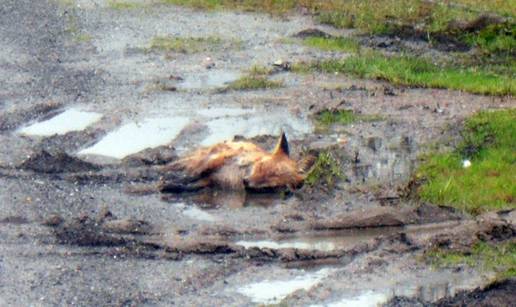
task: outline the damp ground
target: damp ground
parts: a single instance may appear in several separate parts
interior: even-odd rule
[[[208,12],[158,4],[117,10],[107,1],[7,1],[0,3],[1,20],[0,88],[0,271],[0,305],[251,305],[283,303],[299,306],[347,306],[384,303],[402,297],[429,304],[491,283],[493,274],[472,268],[436,269],[421,259],[424,252],[437,243],[452,246],[472,240],[467,234],[504,241],[514,233],[514,214],[506,213],[480,219],[453,210],[406,200],[403,195],[421,153],[436,143],[453,146],[463,119],[479,110],[515,107],[516,103],[512,97],[491,97],[439,89],[398,88],[382,82],[361,80],[338,74],[295,74],[283,63],[317,60],[347,55],[317,50],[291,41],[295,33],[316,27],[337,36],[351,32],[318,25],[309,16],[298,13],[276,18],[263,14],[223,11]],[[160,176],[159,167],[194,148],[232,139],[249,139],[270,150],[279,131],[286,131],[295,158],[310,150],[331,150],[339,159],[344,177],[332,191],[306,188],[292,195],[253,195],[212,191],[179,196],[161,195],[153,186]],[[150,49],[153,38],[170,36],[185,38],[214,37],[198,52],[177,52]],[[267,78],[283,85],[274,89],[230,90],[228,84],[248,74],[253,66],[275,70]],[[321,128],[313,118],[323,109],[344,109],[379,119]]]

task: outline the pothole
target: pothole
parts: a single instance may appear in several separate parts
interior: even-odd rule
[[[89,126],[102,118],[102,114],[91,112],[86,112],[75,108],[71,108],[47,120],[36,123],[20,129],[19,133],[24,135],[41,136],[48,136],[65,134],[71,131],[78,131],[83,130]]]

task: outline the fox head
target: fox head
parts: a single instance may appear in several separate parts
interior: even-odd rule
[[[291,159],[289,155],[290,154],[288,141],[284,133],[282,132],[274,149],[270,154],[265,156],[254,164],[250,175],[245,181],[246,187],[252,189],[263,189],[287,187],[292,190],[300,187],[302,184],[315,160],[314,156],[310,156],[298,161]]]

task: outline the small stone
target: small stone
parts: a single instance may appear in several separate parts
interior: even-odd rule
[[[471,161],[467,159],[465,160],[463,160],[462,164],[463,168],[469,168],[471,165]]]

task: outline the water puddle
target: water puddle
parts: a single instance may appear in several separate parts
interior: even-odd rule
[[[211,70],[205,73],[189,75],[184,78],[184,80],[177,84],[178,88],[189,90],[194,89],[211,89],[225,86],[229,83],[236,80],[240,77],[240,73],[236,72],[220,70]]]
[[[83,130],[89,126],[102,118],[102,114],[82,111],[78,109],[73,108],[65,111],[49,119],[23,128],[18,132],[25,135],[42,136],[62,135],[72,131],[78,131]]]
[[[250,298],[254,303],[263,304],[274,304],[279,302],[290,294],[298,290],[308,290],[319,283],[330,274],[333,270],[328,268],[324,268],[316,272],[301,275],[289,280],[276,280],[272,281],[266,280],[241,287],[236,291]]]
[[[404,229],[400,227],[384,227],[382,228],[377,228],[354,230],[332,231],[325,231],[307,234],[302,236],[290,237],[283,238],[275,241],[271,240],[258,240],[250,241],[242,240],[235,242],[235,244],[249,248],[255,247],[258,248],[265,248],[276,249],[291,248],[309,250],[331,251],[351,248],[361,243],[367,242],[379,236],[395,233]]]
[[[135,122],[127,124],[108,134],[96,144],[88,148],[82,150],[77,154],[86,155],[97,155],[111,157],[121,159],[129,155],[145,149],[167,144],[173,140],[189,122],[189,119],[185,117],[172,117],[168,118],[159,118],[147,119],[140,122]]]
[[[455,296],[458,292],[466,290],[473,290],[486,282],[486,276],[469,272],[448,272],[444,271],[438,272],[434,271],[420,274],[416,276],[409,274],[405,276],[401,275],[393,279],[389,278],[382,287],[374,281],[370,281],[367,286],[371,288],[367,290],[356,288],[340,289],[341,300],[325,303],[324,306],[341,307],[370,306],[380,306],[386,303],[394,297],[403,297],[414,298],[429,304],[434,303],[442,298]],[[321,305],[312,305],[312,307],[323,306]]]
[[[313,128],[310,121],[305,118],[294,117],[286,111],[275,110],[274,112],[266,112],[245,117],[231,117],[217,118],[212,120],[207,123],[209,134],[200,144],[206,146],[212,145],[227,140],[231,140],[236,134],[246,138],[250,138],[261,135],[279,135],[281,131],[285,131],[290,139],[298,139],[303,135],[311,132]]]
[[[191,206],[187,208],[181,212],[186,216],[193,219],[210,222],[213,222],[217,220],[214,216],[194,206]]]

